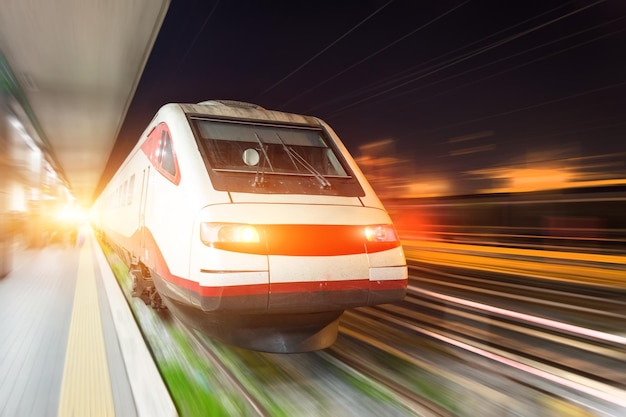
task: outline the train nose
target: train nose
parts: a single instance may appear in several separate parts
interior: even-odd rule
[[[382,302],[398,301],[404,297],[407,273],[404,257],[392,225],[373,225],[369,226],[353,225],[276,225],[265,228],[268,249],[269,281],[268,312],[277,313],[296,310],[300,312],[319,311],[333,311]]]
[[[207,266],[201,269],[199,303],[205,311],[218,310],[243,310],[259,313],[304,313],[324,311],[339,311],[354,307],[399,301],[405,297],[407,271],[403,253],[393,228],[389,225],[255,225],[208,223],[202,223],[201,228],[201,238],[205,246],[210,249],[205,258]]]

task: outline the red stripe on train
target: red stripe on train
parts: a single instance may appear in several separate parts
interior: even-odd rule
[[[407,279],[397,280],[373,281],[365,280],[335,281],[325,281],[282,283],[265,284],[234,286],[207,287],[201,286],[194,282],[190,282],[186,287],[204,297],[223,297],[249,295],[256,295],[272,293],[301,293],[328,292],[358,290],[382,290],[405,289],[407,285]]]

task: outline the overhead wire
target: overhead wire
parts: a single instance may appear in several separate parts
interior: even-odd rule
[[[541,13],[501,30],[486,36],[455,49],[444,53],[438,56],[399,72],[382,80],[376,81],[367,86],[344,95],[334,97],[326,101],[309,108],[307,111],[312,112],[320,108],[340,101],[346,99],[350,99],[359,95],[376,90],[385,86],[391,85],[405,79],[413,76],[436,66],[428,67],[429,64],[436,62],[447,56],[466,49],[472,46],[511,30],[522,25],[537,19],[545,15],[567,6],[577,0],[572,0],[563,4]]]
[[[291,72],[260,93],[259,96],[261,96],[269,92],[296,73],[336,44],[351,33],[369,20],[376,15],[382,10],[388,6],[393,0],[387,1],[387,3],[380,7],[338,38],[336,39],[323,49],[314,55],[309,59]]]
[[[426,97],[420,98],[419,100],[403,105],[403,107],[413,106],[417,103],[428,101],[465,87],[471,85],[479,83],[485,80],[555,56],[592,43],[602,39],[607,38],[626,31],[626,27],[620,29],[570,46],[540,57],[526,61],[520,64],[467,83],[457,87]],[[584,91],[578,94],[574,94],[529,106],[512,109],[508,111],[476,118],[430,130],[421,132],[427,134],[442,130],[510,114],[545,106],[567,100],[576,98],[601,91],[606,91],[615,88],[620,88],[626,85],[626,82],[618,82],[610,85]],[[528,52],[581,34],[626,19],[626,15],[611,20],[560,38],[526,50],[514,55],[517,56]],[[583,129],[579,128],[576,129],[577,134],[583,131],[606,129],[623,125],[625,123],[615,123],[611,124],[603,124]],[[479,69],[512,57],[509,56],[484,65],[447,78],[431,83],[429,86],[439,83],[474,70]],[[398,112],[397,105],[393,111]],[[401,96],[404,92],[397,95]]]
[[[509,110],[464,121],[424,131],[424,133],[430,133],[454,127],[456,127],[480,121],[486,120],[511,114],[552,104],[581,97],[595,93],[621,87],[626,86],[626,81],[624,81],[590,89],[558,98],[544,101],[542,102]]]
[[[410,32],[397,39],[384,47],[379,49],[373,53],[360,60],[352,65],[337,73],[331,77],[319,83],[286,101],[279,106],[279,107],[283,108],[302,96],[333,80],[334,79],[347,72],[377,55],[388,49],[407,38],[433,24],[454,11],[468,3],[471,0],[467,0],[427,22]]]
[[[534,27],[520,32],[486,46],[481,47],[466,53],[458,57],[432,67],[422,74],[407,81],[402,82],[386,89],[370,95],[359,100],[353,101],[327,115],[326,118],[331,118],[348,109],[370,100],[398,89],[439,72],[445,69],[456,65],[520,38],[564,19],[572,16],[598,4],[605,2],[607,0],[598,0],[598,1],[580,8]]]
[[[486,80],[550,58],[590,44],[599,40],[610,37],[622,32],[626,31],[625,27],[596,37],[539,57],[491,74],[465,83],[456,87],[437,93],[403,105],[402,107],[407,107],[415,105],[417,103],[427,101],[432,99],[469,86],[477,84]],[[415,88],[403,91],[390,97],[386,98],[380,101],[395,99],[403,95],[414,93],[419,90],[439,84],[469,73],[483,69],[495,64],[505,61],[553,44],[601,27],[606,26],[620,20],[626,19],[626,15],[592,27],[525,50],[472,68],[467,70],[432,82]],[[396,106],[395,111],[399,110]]]
[[[205,27],[213,15],[217,8],[221,0],[216,0],[211,10],[205,19],[201,27],[197,32],[193,40],[189,45],[183,56],[179,62],[177,67],[177,71],[180,69],[183,63],[193,48],[198,39],[200,35],[204,30]]]

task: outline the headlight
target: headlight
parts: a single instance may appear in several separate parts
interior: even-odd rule
[[[365,236],[368,242],[394,242],[398,241],[398,239],[394,227],[391,225],[373,225],[365,227]]]
[[[200,229],[200,235],[202,242],[208,245],[215,243],[260,243],[260,234],[254,226],[245,224],[225,223],[202,223]]]

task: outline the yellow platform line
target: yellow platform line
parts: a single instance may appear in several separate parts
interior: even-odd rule
[[[114,416],[114,407],[100,315],[90,240],[81,250],[79,261],[77,281],[70,327],[58,413],[59,417]]]

